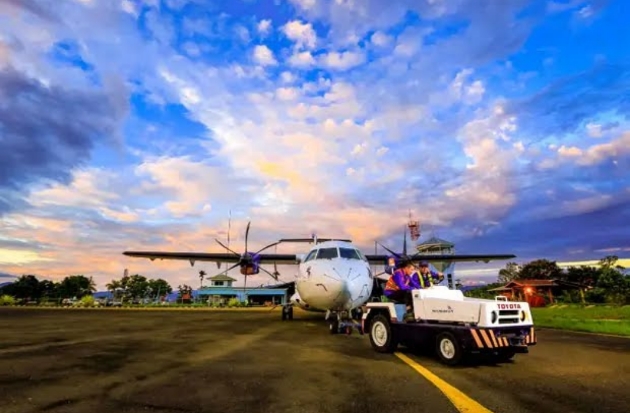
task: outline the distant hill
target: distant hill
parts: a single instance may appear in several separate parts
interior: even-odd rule
[[[6,273],[0,272],[0,279],[6,278],[11,279],[17,279],[18,277],[14,275]]]
[[[465,285],[460,288],[460,290],[463,292],[467,292],[476,289],[486,287],[486,285]]]

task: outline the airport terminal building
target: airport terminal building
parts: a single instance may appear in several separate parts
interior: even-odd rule
[[[193,297],[195,301],[208,302],[212,304],[227,304],[230,299],[235,298],[241,301],[247,301],[252,305],[268,305],[285,304],[288,300],[288,288],[264,288],[266,287],[251,288],[235,287],[232,285],[235,279],[224,274],[220,274],[210,278],[210,285],[193,291]]]
[[[230,300],[235,298],[242,302],[247,300],[252,306],[267,305],[279,305],[286,304],[294,289],[289,284],[282,284],[270,287],[245,288],[241,287],[235,287],[232,285],[235,279],[223,274],[209,278],[211,284],[192,291],[192,300],[197,303],[202,302],[211,305],[227,305]],[[109,291],[102,291],[93,294],[94,298],[99,299],[113,299],[113,294]],[[176,290],[164,297],[164,301],[174,303],[178,301],[179,292]]]

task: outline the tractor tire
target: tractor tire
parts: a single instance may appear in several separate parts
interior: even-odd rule
[[[381,314],[378,314],[369,322],[369,336],[371,344],[374,350],[381,353],[391,353],[395,351],[398,345],[398,340],[393,333],[390,322],[386,317]]]
[[[463,350],[459,342],[453,334],[449,332],[442,332],[436,336],[436,352],[438,357],[442,363],[449,366],[453,366],[458,364],[462,361],[463,355]]]

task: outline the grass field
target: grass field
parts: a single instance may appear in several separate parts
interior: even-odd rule
[[[630,306],[597,306],[557,305],[544,308],[532,308],[535,326],[555,328],[568,330],[617,335],[630,336]]]

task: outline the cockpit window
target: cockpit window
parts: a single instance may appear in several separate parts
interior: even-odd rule
[[[367,259],[365,255],[359,250],[356,250],[357,253],[361,259],[361,260],[366,261],[367,261]]]
[[[315,256],[318,250],[312,250],[306,257],[304,260],[304,262],[310,261],[310,260],[314,259]]]
[[[337,248],[322,248],[318,250],[317,259],[330,259],[337,258],[338,256]]]
[[[361,258],[357,250],[356,250],[352,248],[339,248],[340,256],[342,258],[350,259],[355,260],[361,260]]]

